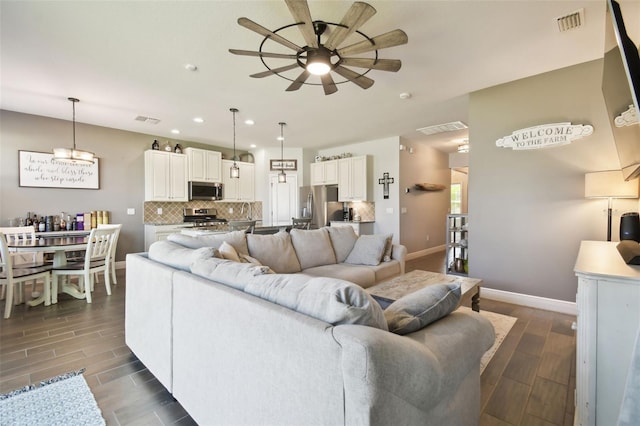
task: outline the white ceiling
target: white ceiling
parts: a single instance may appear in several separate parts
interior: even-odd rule
[[[605,1],[565,1],[368,1],[378,12],[359,29],[371,37],[399,28],[407,32],[409,44],[378,51],[381,58],[402,60],[402,68],[397,73],[372,70],[368,75],[376,81],[367,91],[351,83],[339,84],[337,93],[325,97],[321,86],[306,85],[296,92],[285,92],[289,82],[275,75],[258,80],[248,75],[266,70],[258,58],[232,55],[227,49],[257,50],[263,37],[236,24],[239,17],[246,17],[272,30],[294,22],[283,1],[1,1],[1,82],[0,105],[2,109],[70,120],[72,109],[67,97],[79,97],[75,118],[80,122],[155,135],[165,139],[194,141],[221,146],[232,146],[232,107],[238,107],[237,148],[248,149],[252,142],[260,148],[278,147],[279,122],[286,121],[285,146],[319,148],[400,135],[412,142],[445,142],[463,135],[462,131],[427,138],[415,129],[456,120],[468,123],[468,92],[602,57]],[[352,1],[309,1],[312,19],[339,23]],[[584,7],[586,23],[582,28],[561,33],[557,29],[555,18],[575,11]],[[295,27],[285,34],[300,46],[306,44]],[[140,115],[162,120],[156,125],[133,120]],[[622,0],[623,8],[640,9],[639,0]],[[273,66],[286,66],[291,60],[271,59]],[[197,72],[186,71],[185,64],[197,64]],[[410,100],[399,99],[402,92],[412,93]],[[191,121],[196,115],[205,119],[202,125]],[[244,119],[254,119],[255,126],[244,126]],[[180,129],[180,136],[171,135],[171,129]],[[286,74],[295,79],[300,70]]]

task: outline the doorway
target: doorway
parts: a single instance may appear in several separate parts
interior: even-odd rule
[[[298,209],[299,207],[298,195],[299,191],[297,179],[297,175],[288,174],[286,183],[278,183],[277,174],[269,174],[270,188],[271,226],[277,226],[290,225],[292,222],[292,217],[299,217]]]

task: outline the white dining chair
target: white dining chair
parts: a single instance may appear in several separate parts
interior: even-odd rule
[[[113,285],[117,284],[116,271],[116,263],[115,259],[116,255],[117,244],[122,226],[122,224],[98,224],[96,229],[116,229],[117,231],[112,244],[111,255],[107,261],[107,270],[109,270],[111,274],[111,281]]]
[[[9,251],[7,244],[6,236],[0,232],[0,283],[6,290],[4,317],[5,319],[10,317],[11,312],[14,302],[14,294],[16,287],[26,281],[42,279],[43,281],[44,302],[46,307],[50,305],[51,284],[50,273],[52,266],[48,265],[40,266],[13,266],[13,260],[14,256]]]
[[[11,252],[13,266],[33,267],[42,266],[44,265],[44,257],[42,252],[33,251],[35,252]],[[8,243],[12,242],[14,240],[36,240],[35,228],[32,226],[19,226],[17,227],[0,227],[0,232],[4,234]],[[22,303],[24,299],[23,281],[18,286],[16,294],[17,298],[17,303]],[[31,280],[32,294],[36,289],[36,280]],[[6,289],[7,288],[3,287],[0,294],[0,298],[4,298]]]
[[[92,303],[91,292],[94,287],[94,273],[103,272],[105,279],[105,286],[107,295],[111,295],[110,278],[110,272],[107,268],[110,264],[108,261],[118,229],[114,228],[110,229],[101,229],[93,228],[89,236],[84,261],[67,263],[66,265],[57,266],[52,268],[51,303],[57,303],[58,287],[58,278],[61,276],[78,276],[78,288],[81,293],[84,293],[87,303]]]

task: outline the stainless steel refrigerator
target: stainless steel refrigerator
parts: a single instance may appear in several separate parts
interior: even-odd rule
[[[300,217],[312,218],[312,228],[318,228],[329,225],[329,221],[338,221],[343,219],[343,203],[338,201],[338,189],[337,185],[330,185],[326,186],[308,186],[300,187],[299,199],[301,204],[299,211]]]

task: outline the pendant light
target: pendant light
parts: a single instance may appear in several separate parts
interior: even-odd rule
[[[236,162],[236,118],[235,120],[236,114],[239,110],[236,108],[230,108],[230,110],[233,114],[233,164],[230,170],[230,178],[240,178],[240,173],[239,168]]]
[[[94,164],[94,153],[76,149],[75,133],[75,104],[80,101],[76,98],[69,97],[68,100],[72,102],[73,110],[73,148],[54,148],[53,150],[54,160],[60,162],[82,164]]]
[[[279,174],[278,175],[278,183],[286,183],[286,176],[287,176],[284,170],[283,147],[284,136],[283,135],[283,127],[287,124],[283,122],[279,122],[280,128],[280,133],[281,133],[279,138],[281,145],[281,169]]]

